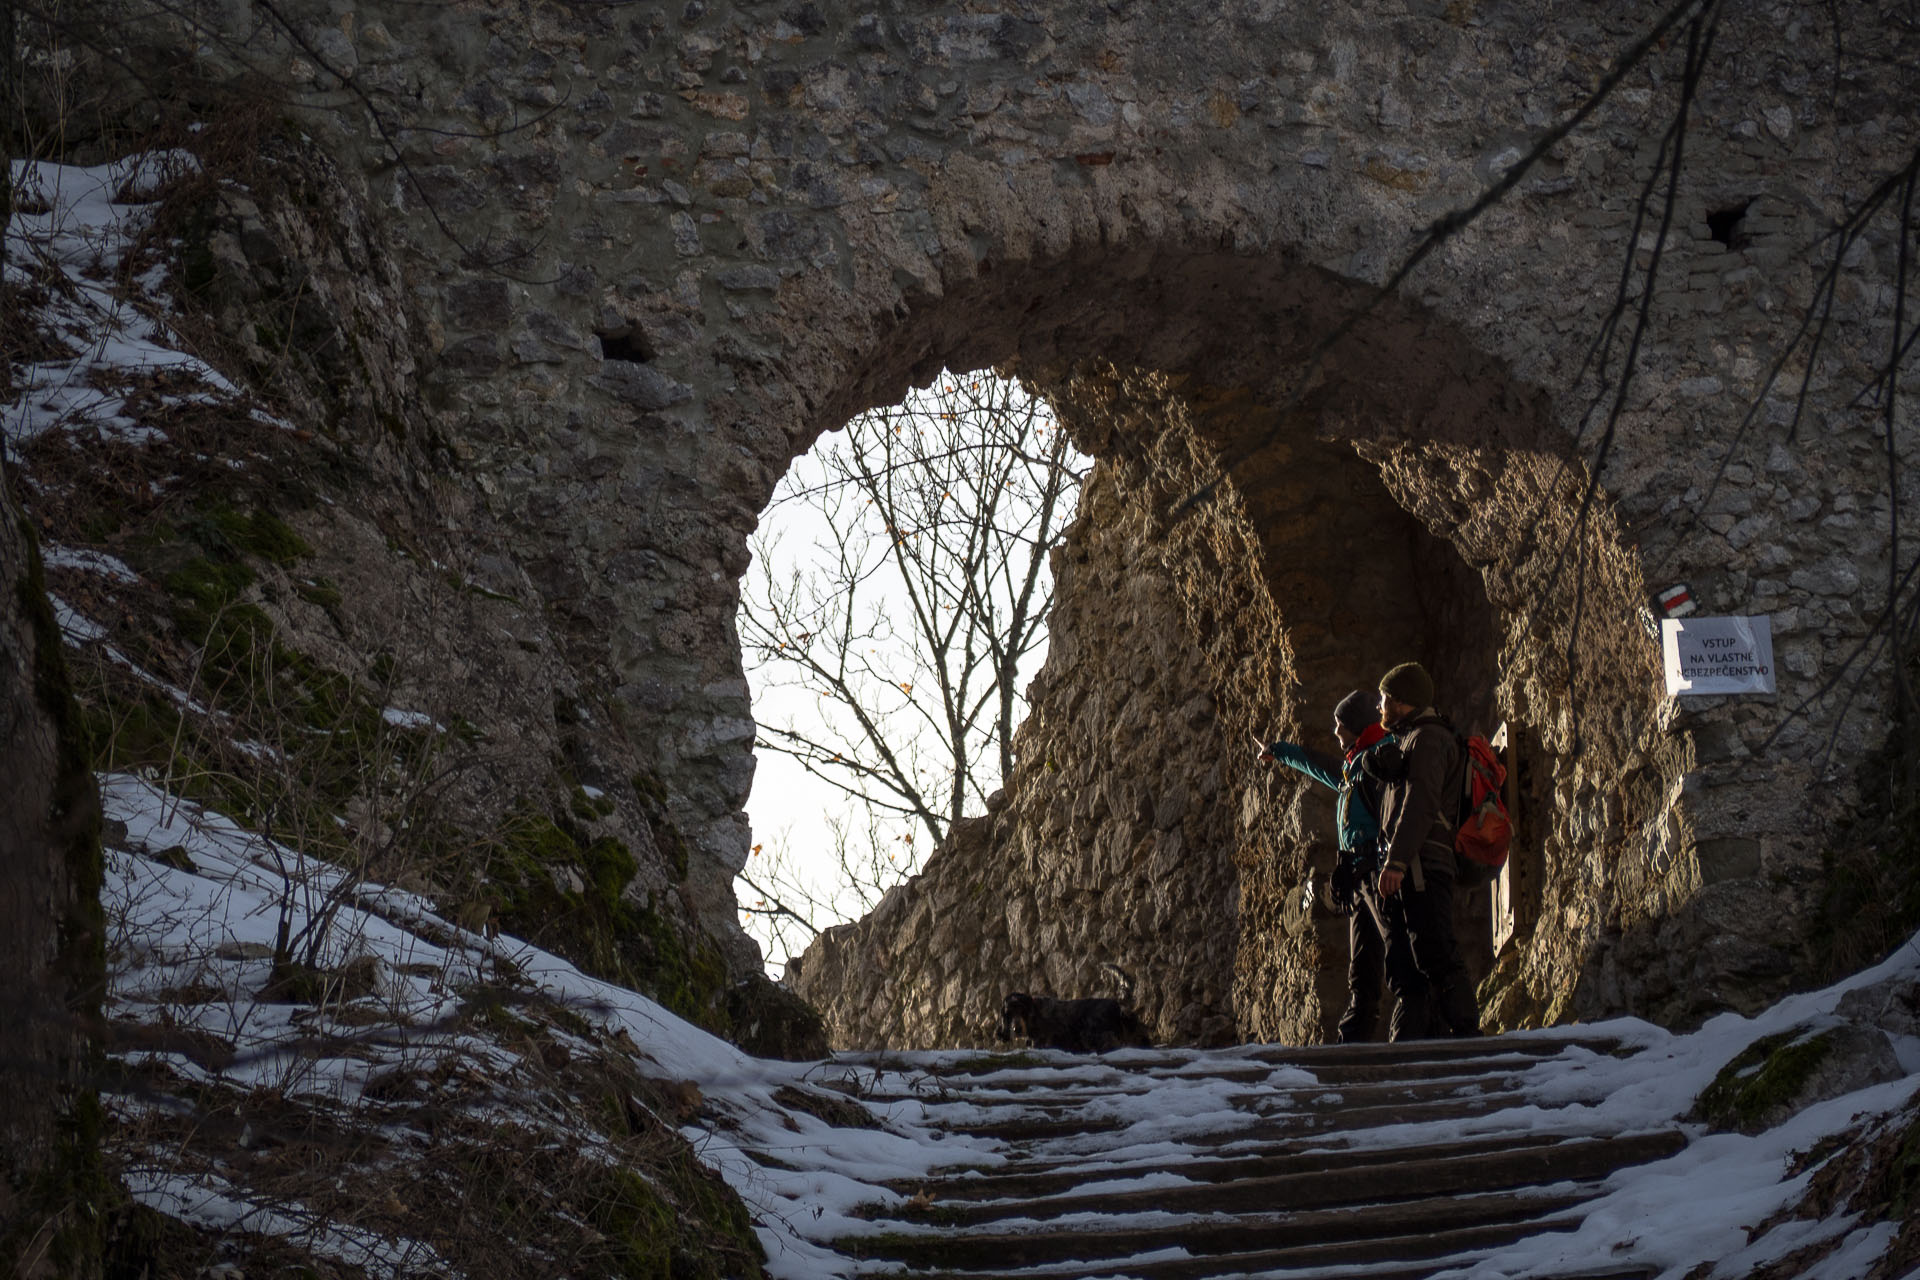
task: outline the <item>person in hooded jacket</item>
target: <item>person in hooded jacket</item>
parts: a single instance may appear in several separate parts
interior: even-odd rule
[[[1392,737],[1390,745],[1365,757],[1366,772],[1383,784],[1380,814],[1382,850],[1378,886],[1382,899],[1401,899],[1415,962],[1426,981],[1430,1000],[1430,1034],[1462,1036],[1480,1035],[1476,1006],[1454,930],[1453,893],[1456,868],[1454,842],[1465,759],[1456,730],[1433,707],[1435,692],[1431,676],[1416,662],[1394,666],[1379,683],[1379,721]]]
[[[1336,907],[1349,907],[1349,1004],[1337,1027],[1339,1043],[1365,1042],[1372,1039],[1381,992],[1383,967],[1387,987],[1396,999],[1388,1038],[1424,1034],[1426,1019],[1426,985],[1414,961],[1402,900],[1382,898],[1373,882],[1377,868],[1381,783],[1363,771],[1362,758],[1389,739],[1375,715],[1373,698],[1356,689],[1334,708],[1334,734],[1345,757],[1339,760],[1296,743],[1281,741],[1265,746],[1258,758],[1263,765],[1276,760],[1337,792],[1336,822],[1341,861],[1334,874],[1333,899]]]

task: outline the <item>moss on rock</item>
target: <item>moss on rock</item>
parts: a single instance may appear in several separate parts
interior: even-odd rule
[[[1694,1115],[1716,1128],[1758,1133],[1789,1111],[1814,1074],[1832,1052],[1832,1032],[1809,1033],[1806,1028],[1797,1028],[1757,1040],[1724,1066],[1695,1102]]]
[[[34,701],[55,739],[44,834],[58,843],[59,870],[50,877],[57,922],[53,931],[54,953],[45,976],[48,992],[78,1029],[96,1025],[105,984],[105,914],[99,897],[104,879],[101,813],[85,731],[64,659],[61,634],[48,599],[36,537],[30,523],[21,517],[16,524],[25,554],[24,572],[14,585],[21,613],[32,633],[31,675]],[[43,1224],[37,1246],[59,1275],[86,1278],[101,1273],[102,1217],[112,1194],[99,1154],[104,1114],[90,1083],[99,1073],[99,1045],[82,1029],[54,1048],[54,1057],[31,1062],[31,1068],[52,1072],[55,1078],[50,1147],[27,1170],[30,1178],[6,1197],[16,1210],[0,1235],[0,1260],[15,1259],[27,1240],[28,1224]],[[11,497],[0,496],[0,512],[13,515]]]
[[[628,1169],[608,1169],[591,1199],[591,1224],[607,1239],[612,1274],[637,1280],[664,1280],[671,1275],[671,1249],[675,1216],[670,1205],[638,1174]]]
[[[1882,1166],[1876,1188],[1879,1193],[1879,1202],[1875,1207],[1875,1214],[1882,1219],[1905,1222],[1920,1216],[1920,1116],[1910,1121],[1898,1138],[1885,1144],[1890,1150]]]
[[[756,1273],[764,1255],[743,1205],[718,1178],[685,1151],[652,1167],[657,1183],[627,1168],[608,1168],[587,1192],[588,1221],[606,1240],[608,1274],[635,1280],[715,1280],[740,1274],[744,1262]]]
[[[312,554],[312,548],[282,519],[264,507],[257,507],[245,512],[224,506],[214,506],[205,511],[205,525],[236,552],[255,556],[282,567],[287,567]],[[204,545],[214,539],[200,532],[196,538]]]
[[[782,1106],[810,1115],[833,1127],[847,1129],[881,1129],[882,1122],[871,1112],[850,1098],[838,1097],[816,1090],[803,1089],[792,1085],[782,1085],[773,1092],[773,1099]]]
[[[724,1001],[728,978],[724,959],[716,943],[705,936],[677,927],[653,899],[642,905],[625,894],[639,867],[633,855],[617,838],[586,836],[568,821],[524,807],[507,821],[488,853],[487,874],[493,911],[503,926],[559,953],[596,975],[641,990],[683,1018],[723,1035],[731,1028]]]
[[[647,773],[639,773],[630,780],[655,837],[655,842],[677,878],[685,879],[689,868],[689,853],[686,841],[670,817],[669,795],[665,786],[657,777]]]

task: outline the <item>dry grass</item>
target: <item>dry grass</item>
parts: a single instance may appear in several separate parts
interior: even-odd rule
[[[713,1212],[732,1197],[674,1130],[701,1106],[697,1087],[644,1075],[619,1037],[603,1033],[570,1007],[542,996],[490,985],[476,990],[454,1019],[426,1030],[383,1020],[377,996],[314,1008],[306,1021],[313,1035],[294,1049],[280,1085],[246,1087],[178,1060],[224,1069],[234,1056],[206,1036],[150,1026],[124,1032],[116,1057],[125,1071],[111,1097],[110,1159],[120,1178],[142,1186],[161,1178],[225,1194],[252,1207],[253,1216],[233,1226],[127,1230],[125,1262],[157,1275],[194,1275],[219,1261],[238,1265],[247,1275],[379,1273],[342,1241],[379,1242],[409,1275],[454,1274],[533,1280],[560,1274],[687,1277],[758,1274],[757,1248],[739,1212],[732,1240]],[[343,1060],[373,1060],[364,1088],[349,1102],[307,1090],[305,1068],[336,1070]]]

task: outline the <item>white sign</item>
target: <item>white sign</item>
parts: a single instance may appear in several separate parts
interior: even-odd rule
[[[1669,695],[1710,695],[1776,692],[1769,616],[1705,617],[1667,618],[1661,622],[1666,690]]]

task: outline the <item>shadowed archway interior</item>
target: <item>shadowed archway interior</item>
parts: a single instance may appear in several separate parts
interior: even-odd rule
[[[1615,630],[1632,622],[1638,591],[1601,514],[1575,529],[1571,512],[1584,475],[1557,451],[1543,403],[1445,329],[1397,303],[1372,310],[1330,351],[1315,345],[1366,300],[1353,285],[1282,258],[1140,253],[986,272],[972,289],[910,308],[868,354],[826,417],[843,417],[947,366],[1011,368],[1051,401],[1078,445],[1099,461],[1056,569],[1059,595],[1047,668],[1034,683],[1019,761],[997,810],[960,828],[922,872],[864,921],[829,932],[788,974],[847,1046],[982,1044],[1004,990],[1097,993],[1100,965],[1115,962],[1134,976],[1141,1010],[1164,1038],[1231,1031],[1246,1038],[1317,1040],[1344,1004],[1345,924],[1302,907],[1304,885],[1332,862],[1330,810],[1309,788],[1260,776],[1251,744],[1267,736],[1326,742],[1332,702],[1407,658],[1428,665],[1457,724],[1487,733],[1502,719],[1563,729],[1572,716],[1563,656],[1576,611]],[[1631,646],[1620,646],[1615,680],[1596,651],[1584,697],[1630,710],[1594,720],[1632,733],[1651,691]],[[1463,921],[1477,981],[1492,961],[1483,901]],[[1549,733],[1535,735],[1543,787],[1566,769]],[[1585,567],[1579,599],[1546,590],[1567,564]]]

